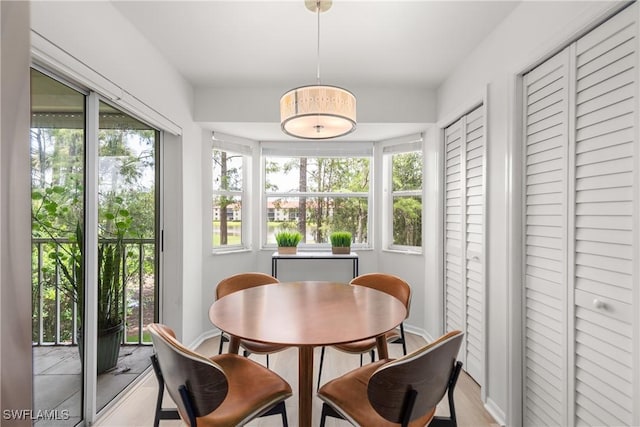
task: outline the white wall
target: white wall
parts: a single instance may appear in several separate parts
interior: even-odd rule
[[[200,190],[202,186],[200,163],[201,130],[192,120],[193,106],[193,89],[158,52],[108,1],[80,2],[48,2],[31,2],[31,29],[38,35],[61,49],[59,56],[69,55],[116,86],[118,96],[124,107],[145,104],[153,109],[152,115],[175,123],[182,131],[181,137],[167,137],[167,150],[163,166],[167,174],[164,209],[167,213],[165,224],[165,251],[164,264],[166,281],[164,287],[165,322],[174,328],[187,344],[200,334],[200,290],[202,279],[201,249],[202,227]]]
[[[515,135],[517,128],[516,103],[516,76],[542,60],[599,21],[618,5],[613,2],[522,2],[438,89],[438,117],[440,121],[448,120],[455,113],[469,107],[471,100],[478,98],[488,84],[487,120],[488,170],[488,256],[487,295],[488,307],[486,404],[497,419],[510,425],[521,424],[520,404],[521,392],[519,378],[520,283],[514,279],[519,259],[519,178],[518,158],[513,158],[521,142]]]
[[[280,98],[290,87],[261,88],[211,88],[201,87],[196,91],[195,100],[195,120],[199,122],[233,122],[280,123],[278,104]],[[355,87],[350,86],[349,90],[353,92],[358,101],[358,123],[427,123],[434,122],[436,115],[435,104],[435,92],[431,90],[418,90],[411,88]]]
[[[0,374],[1,381],[0,396],[0,413],[4,415],[4,410],[26,410],[31,408],[32,397],[31,376],[32,367],[31,356],[30,225],[30,181],[29,140],[29,10],[27,2],[0,2],[0,92],[2,96],[0,104]],[[2,417],[0,423],[4,426],[31,426],[31,420],[6,420]]]

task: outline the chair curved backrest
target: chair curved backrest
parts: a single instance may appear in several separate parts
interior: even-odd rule
[[[210,360],[190,350],[177,341],[174,331],[167,326],[153,322],[148,327],[163,377],[169,393],[176,404],[181,415],[185,421],[189,422],[188,411],[180,394],[180,388],[184,386],[189,395],[192,406],[192,411],[196,417],[204,416],[212,412],[225,400],[228,390],[228,381],[226,375],[218,365]]]
[[[248,273],[239,273],[223,279],[219,282],[216,288],[216,299],[219,299],[227,295],[237,291],[257,286],[269,284],[279,283],[279,280],[270,275],[259,272],[250,272]]]
[[[406,281],[401,278],[394,275],[383,273],[369,273],[358,276],[351,280],[350,284],[369,287],[389,294],[400,300],[404,304],[407,309],[407,318],[409,313],[411,298],[411,287]]]
[[[380,367],[370,378],[367,391],[370,403],[377,413],[388,421],[396,423],[402,423],[406,413],[409,392],[414,395],[415,400],[410,411],[410,420],[414,420],[424,416],[430,412],[435,412],[435,408],[444,396],[448,388],[450,379],[455,368],[456,360],[464,334],[460,331],[452,331],[430,344],[414,352]]]

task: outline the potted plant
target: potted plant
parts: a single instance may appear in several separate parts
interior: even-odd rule
[[[276,233],[275,237],[278,247],[278,253],[283,254],[297,254],[297,246],[302,239],[302,235],[297,231],[282,230]]]
[[[330,238],[332,249],[332,254],[350,254],[351,250],[352,233],[345,231],[339,231],[331,233]]]
[[[113,195],[102,209],[100,220],[100,236],[98,240],[97,261],[98,272],[97,283],[98,302],[97,307],[97,336],[98,346],[97,374],[116,367],[124,328],[124,310],[123,301],[124,285],[127,281],[125,264],[125,236],[131,225],[132,219],[128,210],[123,207],[123,199]],[[79,319],[78,342],[80,354],[83,354],[84,292],[85,288],[84,259],[84,236],[82,222],[76,219],[74,232],[66,237],[64,231],[69,229],[56,222],[58,218],[65,217],[70,207],[56,198],[62,192],[48,189],[44,191],[33,191],[32,199],[40,202],[32,213],[33,227],[39,235],[45,236],[54,242],[56,249],[48,254],[58,267],[63,279],[59,281],[60,289],[76,303],[79,309]]]

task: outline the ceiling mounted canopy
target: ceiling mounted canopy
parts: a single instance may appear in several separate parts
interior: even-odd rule
[[[320,13],[329,9],[332,4],[331,0],[306,0],[305,4],[307,8],[317,14],[317,26],[318,30],[317,47],[317,84],[299,87],[291,90],[284,94],[280,100],[281,128],[286,134],[303,139],[329,139],[345,135],[354,131],[356,127],[356,97],[349,91],[339,87],[320,84]]]

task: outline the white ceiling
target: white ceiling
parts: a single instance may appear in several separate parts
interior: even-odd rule
[[[293,87],[315,83],[317,56],[317,16],[305,8],[303,0],[214,1],[114,1],[114,5],[194,87]],[[435,89],[516,6],[517,1],[455,1],[397,0],[393,1],[335,0],[330,10],[320,15],[320,62],[322,83],[341,86],[406,87],[420,89]]]

